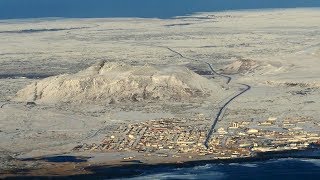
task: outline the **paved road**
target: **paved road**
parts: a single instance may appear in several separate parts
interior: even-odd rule
[[[251,87],[250,86],[245,84],[240,84],[245,87],[245,88],[240,91],[239,93],[232,97],[225,103],[220,107],[218,112],[212,124],[208,134],[204,143],[204,144],[208,149],[209,147],[209,142],[213,133],[214,133],[215,125],[216,127],[217,122],[223,118],[224,111],[231,102],[235,100],[235,99],[251,89]]]
[[[206,148],[209,148],[209,143],[213,133],[214,133],[216,125],[217,125],[218,121],[222,119],[224,114],[224,112],[229,104],[237,98],[243,94],[251,89],[251,86],[244,84],[238,84],[244,87],[240,89],[240,92],[231,97],[224,103],[218,109],[218,111],[216,116],[214,119],[208,134],[204,143],[204,146],[205,144]],[[210,63],[206,62],[213,74],[222,78],[226,79],[226,82],[224,83],[228,84],[231,82],[232,78],[229,76],[216,72]],[[172,49],[168,47],[164,47],[162,48],[166,48],[170,51],[178,55],[182,58],[189,59],[187,60],[199,61],[199,60],[187,57],[186,57],[177,51]],[[157,47],[161,47],[163,46],[159,46]]]
[[[212,72],[217,75],[226,79],[226,84],[229,84],[231,82],[232,78],[230,77],[217,72],[214,70],[211,64],[206,62],[206,63],[209,67]]]
[[[215,129],[217,122],[223,118],[224,112],[227,108],[228,105],[237,98],[243,94],[251,89],[251,86],[250,86],[246,84],[237,84],[242,86],[244,87],[240,89],[239,93],[236,94],[227,99],[218,109],[218,111],[216,115],[213,120],[213,122],[210,129],[205,141],[204,144],[207,148],[209,148],[209,144],[208,144]],[[193,59],[193,58],[186,57],[179,52],[169,47],[165,46],[149,45],[140,43],[136,43],[136,44],[146,46],[162,48],[165,48],[181,57],[182,58],[198,62],[201,62],[197,59]],[[225,79],[226,80],[225,83],[228,84],[231,82],[232,78],[229,76],[216,72],[210,63],[206,62],[213,74],[215,74],[215,75]]]
[[[3,107],[7,105],[11,103],[7,102],[0,102],[0,108],[5,108]]]

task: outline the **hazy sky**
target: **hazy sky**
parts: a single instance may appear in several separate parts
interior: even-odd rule
[[[0,0],[0,19],[17,18],[51,17],[130,17],[151,17],[168,18],[173,16],[189,14],[194,12],[209,11],[216,11],[238,9],[274,8],[314,7],[320,7],[320,0]]]

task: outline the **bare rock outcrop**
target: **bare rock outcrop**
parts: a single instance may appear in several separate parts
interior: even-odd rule
[[[223,68],[223,73],[226,74],[244,74],[252,72],[260,66],[260,64],[256,61],[248,59],[240,59],[235,61]]]
[[[292,65],[283,66],[283,64],[279,62],[275,61],[272,62],[268,61],[260,61],[249,59],[239,59],[235,61],[234,61],[228,65],[223,68],[222,71],[223,74],[239,74],[243,75],[248,74],[261,74],[259,75],[268,74],[272,74],[278,72],[282,72],[286,71],[292,67]]]

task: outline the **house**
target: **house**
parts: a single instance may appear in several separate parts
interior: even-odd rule
[[[233,122],[229,128],[230,129],[238,129],[239,127],[239,123],[235,122]]]
[[[246,132],[249,134],[255,134],[259,132],[257,129],[250,129]]]
[[[217,130],[218,134],[227,134],[229,133],[225,131],[224,128],[220,128]]]

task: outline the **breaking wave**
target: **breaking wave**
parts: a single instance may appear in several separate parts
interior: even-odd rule
[[[172,179],[213,179],[217,180],[224,179],[258,179],[262,180],[273,179],[308,179],[308,178],[312,179],[316,177],[320,177],[320,159],[306,159],[284,158],[274,159],[252,162],[219,163],[216,163],[201,165],[190,167],[186,167],[171,169],[173,168],[167,167],[168,168],[163,167],[155,168],[138,176],[129,179],[153,179],[157,180]]]

